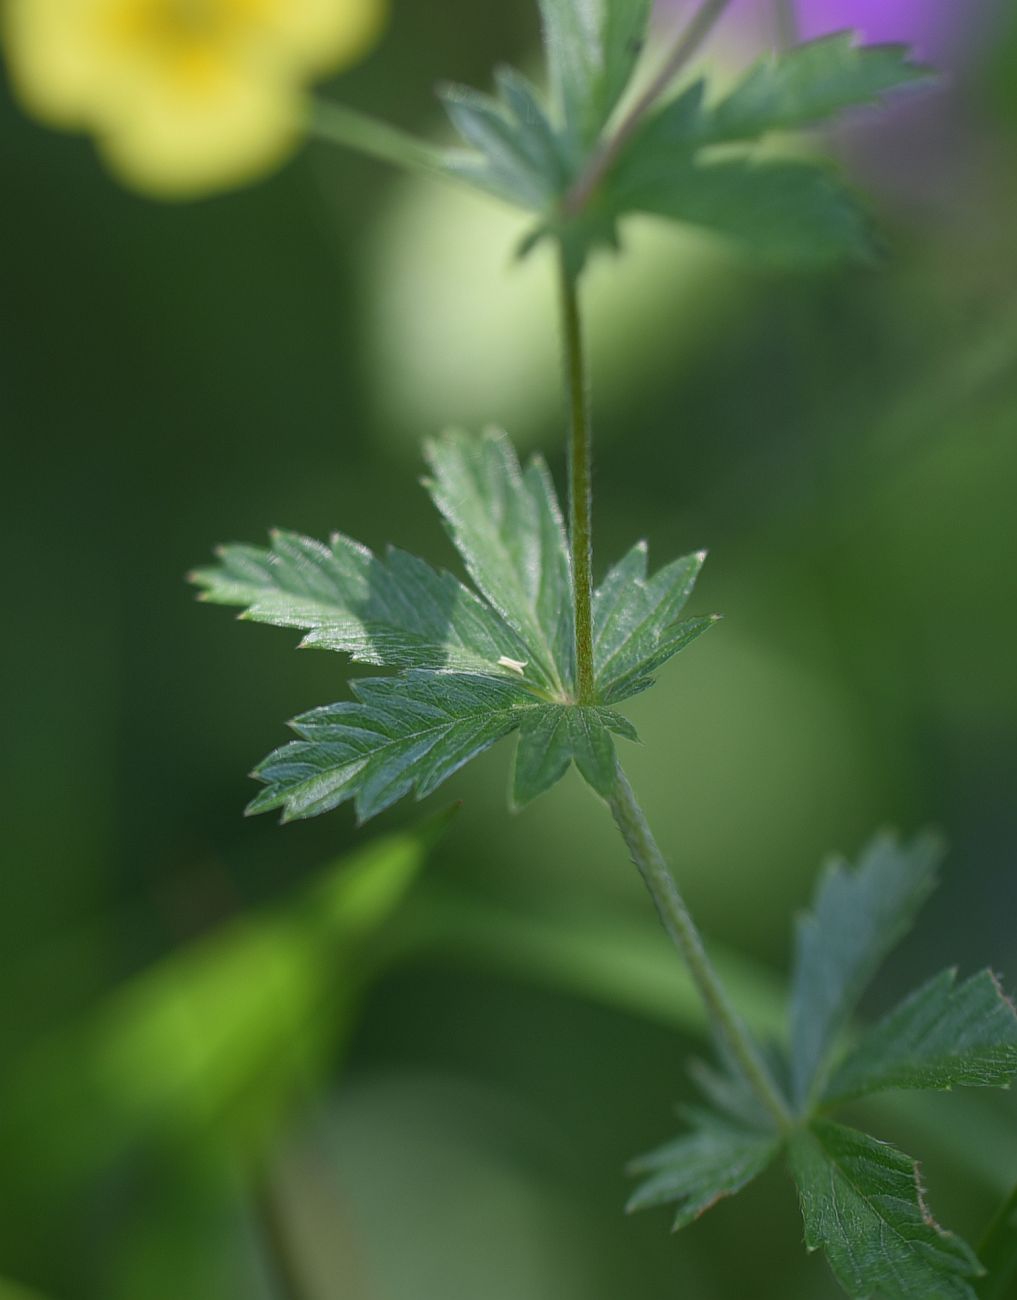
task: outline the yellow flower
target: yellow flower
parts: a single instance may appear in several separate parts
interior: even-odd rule
[[[2,21],[12,84],[25,109],[55,126],[92,131],[108,164],[125,182],[163,197],[185,197],[243,182],[273,167],[300,138],[304,82],[356,60],[374,40],[384,15],[385,0],[5,0]]]

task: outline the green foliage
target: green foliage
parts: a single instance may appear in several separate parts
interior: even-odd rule
[[[678,1230],[692,1223],[721,1199],[736,1194],[763,1171],[774,1159],[780,1148],[778,1135],[736,1126],[706,1111],[688,1110],[684,1115],[692,1127],[690,1133],[631,1163],[629,1172],[647,1176],[629,1200],[628,1211],[674,1203],[677,1207],[674,1229]]]
[[[352,700],[313,710],[292,722],[299,739],[272,753],[253,774],[267,786],[249,807],[252,813],[282,808],[284,821],[312,816],[352,799],[362,821],[410,792],[422,799],[473,757],[518,728],[520,736],[512,785],[513,803],[520,807],[555,784],[573,762],[591,787],[606,798],[614,784],[617,761],[613,736],[637,739],[632,726],[608,707],[646,688],[659,668],[712,624],[713,618],[680,619],[705,557],[688,556],[647,577],[645,545],[639,544],[610,572],[595,598],[596,702],[576,704],[572,571],[561,511],[546,465],[535,456],[523,470],[506,436],[491,430],[479,438],[453,431],[427,444],[428,488],[476,590],[404,552],[390,549],[384,560],[338,533],[327,546],[291,533],[276,533],[269,549],[232,545],[219,550],[219,564],[191,575],[208,602],[245,606],[244,619],[306,630],[303,645],[346,652],[357,661],[400,669],[398,676],[355,681]]]
[[[889,1145],[826,1119],[828,1109],[857,1097],[893,1089],[944,1089],[959,1085],[1006,1086],[1017,1073],[1017,1012],[987,970],[958,985],[953,970],[935,977],[866,1033],[835,1069],[838,1043],[866,986],[893,945],[903,936],[932,887],[942,851],[934,838],[925,834],[904,845],[884,834],[869,844],[856,869],[834,862],[823,872],[813,912],[799,921],[791,995],[789,1056],[773,1073],[788,1081],[793,1120],[782,1127],[766,1114],[730,1059],[720,1071],[697,1065],[695,1080],[717,1113],[689,1112],[693,1131],[633,1167],[652,1176],[634,1194],[632,1209],[674,1201],[680,1206],[676,1227],[683,1227],[721,1196],[734,1193],[785,1148],[799,1192],[809,1249],[825,1249],[831,1268],[848,1294],[861,1300],[876,1294],[889,1300],[974,1300],[971,1282],[982,1270],[968,1245],[936,1225],[925,1202],[915,1163]]]
[[[820,1120],[793,1135],[789,1143],[790,1164],[799,1193],[808,1250],[823,1249],[838,1281],[853,1300],[866,1300],[874,1293],[891,1300],[975,1300],[971,1283],[982,1271],[974,1254],[960,1238],[943,1230],[931,1216],[916,1163],[889,1145],[857,1131]]]
[[[838,1034],[846,1027],[860,997],[885,957],[909,929],[919,909],[933,888],[943,849],[933,836],[920,836],[910,845],[902,847],[886,834],[874,840],[853,872],[844,862],[831,862],[822,875],[813,911],[799,920],[796,935],[796,954],[791,999],[791,1063],[793,1096],[800,1108],[806,1106],[822,1080],[822,1072]]]
[[[932,979],[870,1030],[859,1045],[838,1068],[824,1095],[826,1103],[837,1103],[875,1091],[906,1088],[947,1090],[955,1086],[1006,1086],[1017,1071],[1017,1014],[991,971],[982,971],[958,985],[955,970],[946,970]]]
[[[819,265],[845,258],[867,259],[874,249],[868,218],[851,192],[828,167],[814,161],[756,157],[756,146],[772,132],[813,128],[844,109],[875,103],[890,92],[928,77],[927,71],[909,61],[902,46],[856,46],[850,33],[839,33],[760,60],[732,91],[713,102],[702,79],[647,113],[577,210],[570,200],[610,144],[609,121],[631,79],[645,33],[649,5],[642,1],[586,3],[578,0],[542,0],[552,104],[545,108],[532,84],[511,69],[497,73],[497,99],[462,87],[447,87],[442,96],[455,128],[472,152],[451,154],[446,167],[456,176],[538,215],[538,224],[523,245],[524,253],[546,234],[561,240],[576,273],[595,244],[617,245],[617,223],[628,213],[641,212],[696,225],[733,240],[759,259],[787,264]],[[714,156],[717,144],[740,150],[733,156]]]

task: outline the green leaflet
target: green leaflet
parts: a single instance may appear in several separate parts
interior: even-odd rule
[[[716,621],[716,615],[679,621],[706,557],[705,551],[682,557],[647,577],[647,548],[645,542],[638,543],[608,573],[595,594],[593,610],[595,669],[598,697],[611,704],[643,690],[652,683],[652,674]]]
[[[425,455],[432,474],[426,484],[474,584],[527,646],[530,662],[561,698],[567,698],[575,679],[572,580],[562,514],[544,460],[535,456],[523,472],[506,434],[490,430],[478,438],[455,430],[425,444]]]
[[[763,1171],[773,1161],[782,1142],[775,1134],[739,1127],[702,1109],[683,1112],[692,1125],[691,1132],[629,1165],[629,1172],[647,1176],[630,1198],[627,1209],[631,1211],[672,1203],[678,1206],[673,1228],[678,1230],[692,1223],[721,1199],[736,1194]]]
[[[554,785],[563,775],[573,761],[591,787],[606,798],[614,784],[617,764],[612,731],[634,741],[637,737],[632,725],[612,710],[598,707],[549,705],[529,711],[520,724],[520,739],[515,762],[512,799],[516,807],[521,807]]]
[[[316,815],[354,798],[358,819],[364,821],[411,791],[422,799],[464,764],[518,726],[525,709],[539,707],[538,701],[519,683],[474,675],[436,674],[412,669],[399,677],[355,680],[351,686],[356,699],[316,709],[295,719],[291,725],[301,739],[276,750],[253,773],[267,787],[248,807],[251,814],[283,807],[285,821]]]
[[[706,116],[700,131],[704,141],[721,142],[755,139],[771,131],[799,129],[821,123],[844,109],[877,103],[888,93],[914,83],[929,80],[930,70],[910,61],[907,48],[899,45],[857,46],[852,32],[841,32],[799,45],[779,56],[767,55],[751,69],[733,91],[724,97]]]
[[[658,667],[710,625],[712,619],[679,619],[704,557],[687,556],[647,579],[645,546],[636,547],[607,577],[596,597],[598,702],[581,708],[573,702],[575,677],[572,573],[562,514],[547,468],[538,457],[522,468],[505,434],[491,431],[478,438],[452,431],[428,444],[429,489],[477,591],[411,555],[390,548],[383,559],[340,533],[327,546],[293,533],[274,533],[270,549],[232,545],[219,551],[219,564],[191,575],[207,602],[245,606],[243,618],[306,630],[302,645],[342,651],[358,661],[399,668],[402,674],[353,683],[354,699],[309,712],[293,722],[299,738],[271,754],[254,773],[267,787],[250,805],[250,813],[282,808],[285,820],[312,816],[352,799],[362,820],[411,792],[421,799],[470,759],[516,728],[521,731],[513,781],[513,802],[520,807],[555,783],[573,761],[589,785],[606,797],[616,777],[615,734],[637,739],[631,725],[606,706],[645,688]]]
[[[190,579],[204,590],[201,599],[211,603],[246,606],[243,619],[308,630],[301,645],[345,652],[358,662],[399,667],[450,668],[508,676],[509,671],[497,663],[504,655],[514,660],[526,659],[525,645],[495,612],[455,578],[402,551],[390,549],[383,561],[363,546],[337,532],[327,546],[297,534],[276,531],[269,549],[238,545],[221,547],[218,567],[194,571]]]
[[[578,151],[592,147],[627,87],[640,53],[650,12],[652,0],[539,0],[553,101],[571,146]]]
[[[828,1055],[856,1007],[858,999],[884,958],[910,927],[917,912],[934,885],[942,850],[937,838],[926,834],[903,846],[889,835],[877,836],[864,853],[856,871],[837,861],[830,864],[822,876],[813,911],[799,920],[796,936],[796,950],[791,1000],[791,1064],[793,1095],[800,1107],[805,1108],[821,1082]]]
[[[835,1073],[823,1096],[827,1103],[841,1102],[872,1092],[894,1088],[948,1089],[954,1086],[1006,1086],[1017,1072],[1017,1014],[992,973],[986,969],[958,985],[955,970],[946,970],[929,981],[871,1029]]]
[[[890,1146],[855,1130],[818,1120],[810,1128],[796,1131],[789,1140],[790,1165],[799,1193],[808,1250],[823,1249],[838,1281],[853,1300],[865,1300],[877,1294],[885,1300],[975,1300],[971,1281],[982,1273],[976,1258],[964,1241],[939,1227],[926,1204],[917,1166],[911,1159]]]

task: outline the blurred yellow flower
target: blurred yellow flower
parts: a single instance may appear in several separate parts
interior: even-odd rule
[[[55,126],[92,131],[110,167],[127,183],[163,197],[184,197],[239,184],[273,167],[300,138],[304,82],[354,61],[373,42],[383,19],[386,0],[6,0],[1,10],[10,74],[17,95],[29,111]]]

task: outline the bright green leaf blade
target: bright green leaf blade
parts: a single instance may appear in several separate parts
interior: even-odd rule
[[[936,870],[943,854],[938,839],[925,834],[902,846],[892,835],[877,837],[866,849],[856,870],[839,861],[831,864],[823,874],[812,911],[799,920],[796,933],[796,950],[791,1004],[792,1079],[794,1096],[804,1106],[820,1085],[828,1055],[855,1008],[859,998],[887,954],[906,933],[935,883]]]
[[[574,681],[573,603],[571,570],[562,514],[544,461],[534,458],[523,472],[507,436],[492,430],[478,438],[454,430],[427,444],[426,454],[432,475],[427,486],[473,581],[522,641],[526,650],[518,656],[529,664],[525,675],[561,699],[570,696]]]
[[[648,1175],[630,1198],[627,1208],[629,1212],[665,1204],[675,1204],[677,1208],[674,1230],[681,1229],[697,1219],[721,1199],[736,1194],[763,1171],[774,1159],[781,1145],[778,1136],[739,1127],[707,1111],[689,1110],[684,1113],[693,1125],[691,1132],[630,1164],[630,1173]]]
[[[870,260],[874,254],[869,220],[855,198],[826,166],[802,161],[758,161],[744,157],[696,162],[680,156],[653,174],[644,166],[641,175],[627,181],[620,175],[612,185],[609,200],[617,212],[638,211],[691,224],[728,239],[759,260],[781,266],[808,268],[825,266],[845,259]]]
[[[957,1086],[1006,1086],[1017,1073],[1017,1014],[992,972],[986,970],[957,985],[955,970],[946,970],[924,985],[868,1032],[857,1047],[835,1073],[823,1096],[825,1102],[841,1102],[879,1090],[908,1088],[945,1090]]]
[[[545,705],[529,711],[520,724],[520,738],[515,761],[512,802],[519,809],[553,786],[563,776],[572,762],[595,791],[606,798],[615,783],[617,760],[612,732],[636,740],[636,734],[628,722],[610,709],[573,705]]]
[[[301,738],[273,752],[253,774],[268,787],[249,806],[251,814],[282,807],[285,821],[317,815],[354,798],[359,821],[367,820],[412,790],[421,799],[471,759],[520,725],[528,710],[543,707],[522,684],[492,677],[409,671],[396,677],[358,680],[351,685],[356,699],[313,710],[291,723]]]
[[[628,87],[643,48],[648,24],[653,5],[651,0],[605,0],[602,24],[603,71],[597,90],[597,113],[601,126],[606,122]]]
[[[678,559],[646,579],[646,543],[639,543],[608,572],[594,599],[594,651],[597,697],[612,704],[647,687],[654,671],[714,623],[713,617],[678,621],[705,560],[705,551]]]
[[[909,61],[907,47],[896,45],[856,46],[851,32],[842,32],[797,46],[781,55],[768,55],[749,71],[736,88],[707,113],[701,129],[705,142],[752,140],[772,130],[798,130],[826,120],[847,108],[878,103],[889,91],[930,78],[929,70]]]
[[[302,645],[345,652],[358,662],[401,667],[449,668],[507,676],[512,671],[499,664],[500,659],[524,660],[528,655],[517,635],[496,613],[450,574],[436,570],[418,558],[393,548],[383,560],[342,534],[335,534],[328,546],[293,533],[275,532],[271,549],[234,545],[220,548],[218,567],[196,571],[191,580],[204,589],[202,599],[212,603],[245,606],[244,619],[307,631]]]
[[[928,1210],[916,1163],[894,1148],[855,1130],[827,1122],[815,1122],[810,1128],[793,1133],[789,1146],[791,1169],[798,1188],[808,1250],[823,1249],[834,1274],[852,1300],[865,1300],[876,1295],[888,1300],[975,1300],[971,1282],[982,1273],[976,1257],[963,1240],[939,1227]]]

